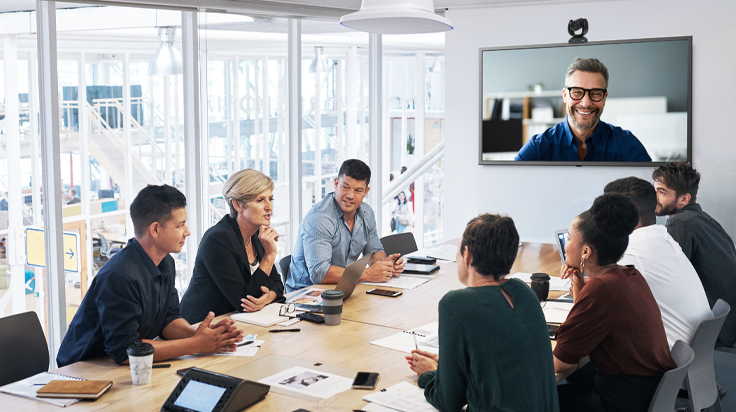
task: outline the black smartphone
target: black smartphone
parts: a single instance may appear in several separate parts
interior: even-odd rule
[[[358,372],[354,380],[352,385],[353,389],[364,389],[371,390],[375,388],[379,379],[379,373],[367,372]]]
[[[305,313],[299,313],[296,317],[302,320],[303,320],[319,324],[324,323],[324,317],[313,313],[307,312],[303,312]]]
[[[371,289],[366,292],[367,294],[371,294],[390,297],[395,297],[399,296],[404,292],[382,289],[375,288]]]

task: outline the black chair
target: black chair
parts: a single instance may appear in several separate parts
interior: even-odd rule
[[[397,253],[404,255],[416,252],[418,249],[413,233],[409,232],[405,232],[405,233],[389,235],[380,239],[386,255],[389,255]]]
[[[279,261],[279,266],[281,270],[284,285],[285,285],[288,278],[290,265],[291,261],[291,255],[287,255]]]
[[[0,319],[0,386],[27,378],[36,374],[47,371],[49,367],[49,353],[45,336],[38,318],[35,312],[25,312]]]

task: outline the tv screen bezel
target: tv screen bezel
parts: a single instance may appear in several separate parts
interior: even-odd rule
[[[626,39],[603,41],[593,41],[586,43],[571,44],[567,43],[490,47],[479,48],[479,96],[478,101],[479,105],[478,112],[479,125],[478,133],[479,137],[478,156],[479,165],[505,165],[528,166],[617,166],[642,167],[658,167],[669,162],[619,162],[597,161],[525,161],[503,160],[483,160],[483,52],[490,51],[517,50],[583,46],[634,43],[644,43],[687,40],[688,44],[687,115],[687,161],[692,163],[692,63],[693,59],[692,48],[692,36],[676,36],[672,37],[631,39]]]

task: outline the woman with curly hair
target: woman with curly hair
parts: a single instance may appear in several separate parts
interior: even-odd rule
[[[559,373],[569,373],[576,370],[579,360],[587,354],[592,363],[569,376],[569,383],[558,387],[561,411],[617,411],[626,412],[647,411],[654,393],[664,372],[677,367],[672,359],[658,306],[646,281],[634,266],[622,266],[617,264],[627,248],[629,236],[638,224],[639,219],[635,205],[622,194],[609,193],[598,197],[591,208],[574,219],[569,227],[569,237],[565,246],[566,261],[561,270],[562,278],[572,278],[572,295],[575,303],[566,320],[557,331],[557,344],[553,352],[555,369]]]

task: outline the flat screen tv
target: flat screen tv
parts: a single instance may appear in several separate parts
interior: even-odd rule
[[[692,36],[680,37],[591,42],[584,44],[559,44],[480,49],[481,98],[479,164],[637,166],[656,166],[672,161],[692,161]]]

